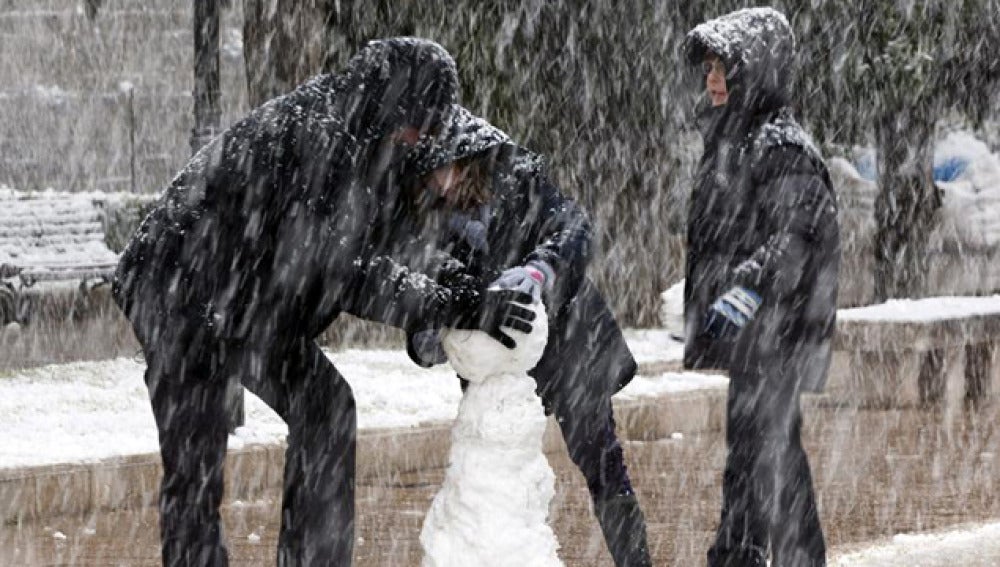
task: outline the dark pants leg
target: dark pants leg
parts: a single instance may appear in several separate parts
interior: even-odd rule
[[[279,536],[278,566],[342,566],[351,564],[354,541],[356,442],[356,410],[352,389],[312,339],[303,339],[264,357],[252,360],[248,371],[243,374],[243,384],[272,407],[288,424],[289,431],[284,478],[281,532]]]
[[[716,541],[707,555],[710,567],[764,565],[769,546],[774,549],[774,567],[807,567],[825,565],[825,546],[819,522],[809,467],[800,437],[802,419],[796,377],[787,375],[780,362],[772,367],[732,372],[727,405],[727,445],[729,451],[723,476],[723,506]]]
[[[226,379],[222,370],[225,353],[207,344],[200,327],[175,323],[165,327],[154,349],[146,349],[147,368],[146,381],[158,430],[164,472],[159,502],[163,564],[168,567],[193,566],[226,566],[228,562],[219,515],[219,508],[223,494],[223,469],[227,437],[225,410]]]
[[[805,451],[801,443],[801,415],[797,411],[792,434],[787,445],[788,451],[783,459],[785,474],[780,473],[776,476],[779,509],[774,519],[771,535],[773,566],[778,567],[819,567],[825,565],[826,548],[818,512],[810,468]]]

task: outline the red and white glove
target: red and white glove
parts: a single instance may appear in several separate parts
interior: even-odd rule
[[[540,301],[543,291],[551,288],[554,281],[554,274],[552,268],[547,263],[540,261],[532,261],[527,264],[507,269],[495,280],[488,286],[503,289],[509,289],[531,294],[534,301]]]

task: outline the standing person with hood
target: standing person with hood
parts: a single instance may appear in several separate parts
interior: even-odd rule
[[[338,74],[321,75],[256,109],[201,149],[177,176],[127,245],[112,290],[143,348],[147,364],[146,379],[159,436],[164,472],[159,503],[164,565],[220,566],[229,564],[219,517],[227,436],[225,390],[240,382],[275,410],[289,426],[278,565],[349,565],[353,550],[356,416],[352,390],[313,340],[343,311],[362,313],[373,319],[404,328],[416,321],[450,317],[460,303],[464,313],[475,313],[485,302],[475,289],[459,300],[452,290],[398,265],[386,254],[386,244],[403,237],[385,230],[385,210],[395,207],[407,154],[422,135],[437,129],[456,98],[457,72],[451,56],[435,42],[409,38],[372,41]]]
[[[398,218],[414,224],[413,232],[425,248],[409,257],[437,266],[419,270],[436,274],[442,283],[471,276],[474,288],[493,287],[517,291],[544,302],[549,320],[549,337],[541,362],[530,372],[548,414],[555,414],[571,457],[585,477],[608,549],[617,567],[651,566],[645,521],[627,473],[622,448],[616,436],[610,397],[630,382],[638,367],[614,318],[596,287],[584,275],[591,256],[591,227],[585,211],[561,194],[549,178],[542,157],[513,143],[506,134],[461,107],[451,114],[453,123],[440,136],[419,145],[414,170],[425,175],[406,192],[409,198]],[[446,361],[437,336],[443,322],[430,319],[414,327],[408,337],[408,351],[416,363],[428,366]],[[473,327],[487,330],[510,349],[517,343],[509,329],[530,331],[530,321],[506,309],[512,316],[504,326],[472,320]],[[468,327],[471,321],[459,317],[451,326]]]
[[[723,505],[716,539],[708,554],[709,566],[764,566],[769,547],[774,567],[825,566],[825,547],[809,465],[801,441],[800,392],[821,390],[829,366],[835,318],[839,256],[839,233],[835,195],[821,156],[787,107],[795,41],[784,15],[767,7],[741,10],[699,25],[686,36],[685,53],[689,64],[703,65],[709,104],[699,116],[706,146],[690,202],[685,296],[686,368],[728,368],[730,380],[727,416],[728,455],[723,478]]]

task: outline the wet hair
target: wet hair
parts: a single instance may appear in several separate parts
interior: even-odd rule
[[[491,156],[492,152],[485,152],[457,160],[455,164],[458,168],[466,172],[460,183],[454,190],[458,191],[460,197],[459,208],[466,210],[480,206],[488,202],[492,195],[492,180],[493,160]]]
[[[462,211],[469,211],[487,203],[493,195],[492,184],[496,153],[493,149],[463,158],[438,167],[447,167],[453,164],[465,173],[458,186],[453,188],[459,196],[456,208]],[[444,199],[428,188],[433,171],[422,175],[410,177],[410,181],[406,183],[404,192],[408,197],[411,207],[421,212],[448,207]]]

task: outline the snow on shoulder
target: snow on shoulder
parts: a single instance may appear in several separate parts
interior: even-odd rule
[[[562,566],[556,552],[558,545],[554,533],[547,522],[550,503],[554,494],[554,474],[542,451],[542,439],[547,421],[540,402],[535,393],[535,382],[526,372],[536,365],[544,350],[548,333],[546,317],[541,303],[535,303],[536,317],[531,334],[509,331],[518,346],[511,351],[483,332],[450,330],[444,334],[443,345],[452,365],[470,384],[461,402],[453,428],[450,464],[443,483],[425,519],[420,538],[425,554],[423,562],[424,567],[474,566]]]

